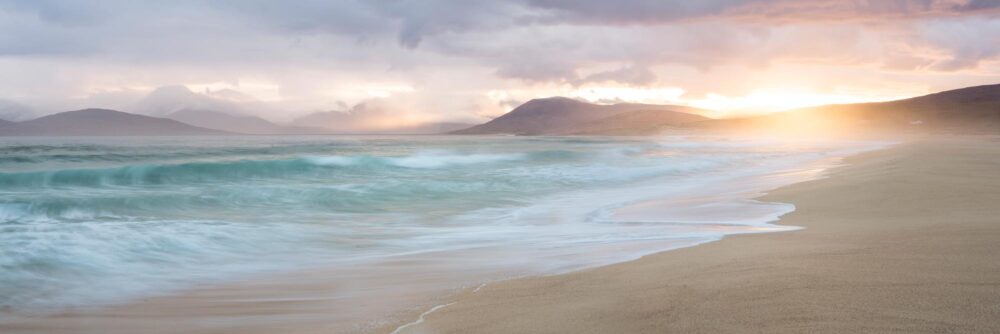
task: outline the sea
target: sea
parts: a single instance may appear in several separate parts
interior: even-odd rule
[[[372,279],[387,275],[384,270],[366,270],[365,263],[392,263],[392,259],[433,255],[434,265],[415,264],[392,272],[396,275],[417,275],[423,270],[436,270],[440,286],[467,287],[510,277],[551,274],[631,260],[647,254],[714,241],[732,234],[792,231],[798,227],[778,225],[780,216],[796,210],[793,204],[754,200],[775,187],[820,178],[844,156],[885,146],[883,142],[740,139],[705,136],[618,137],[412,136],[356,136],[77,137],[0,137],[0,313],[9,318],[77,308],[120,304],[151,296],[168,295],[207,285],[301,271],[353,268],[352,274],[328,279],[350,281],[352,298],[371,298],[366,293],[406,290],[409,279]]]

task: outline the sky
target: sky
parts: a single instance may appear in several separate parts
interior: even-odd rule
[[[0,109],[44,114],[95,106],[148,114],[164,103],[194,103],[286,121],[310,112],[348,110],[363,105],[405,117],[429,120],[484,121],[535,97],[568,96],[598,103],[635,102],[689,105],[709,109],[712,117],[729,117],[819,104],[890,100],[975,85],[1000,83],[1000,0],[645,0],[623,1],[589,0],[402,0],[278,1],[264,0],[168,1],[0,0]]]

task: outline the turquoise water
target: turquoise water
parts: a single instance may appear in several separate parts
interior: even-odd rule
[[[49,138],[0,138],[0,308],[6,312],[30,312],[97,303],[111,303],[244,275],[287,271],[408,254],[489,247],[509,249],[532,255],[512,262],[541,271],[565,269],[634,257],[637,247],[606,247],[637,242],[647,245],[663,240],[707,241],[730,232],[718,226],[763,226],[791,208],[785,205],[734,201],[733,194],[743,194],[774,183],[760,182],[733,188],[733,181],[785,170],[856,148],[857,143],[790,143],[669,137],[648,139],[477,137],[352,137]],[[717,199],[729,201],[725,214],[708,221],[668,214],[651,220],[614,221],[614,209],[656,198],[688,198],[701,195],[700,208]],[[602,249],[593,256],[579,256],[589,249]]]

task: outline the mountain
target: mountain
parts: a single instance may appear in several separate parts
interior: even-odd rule
[[[710,120],[710,118],[690,113],[653,109],[643,109],[618,114],[586,123],[576,127],[572,131],[565,134],[582,135],[651,135],[659,133],[668,128],[675,127],[681,127],[685,124]]]
[[[270,134],[320,134],[329,132],[330,131],[314,127],[286,126],[276,124],[255,116],[248,116],[234,115],[218,111],[187,109],[183,109],[167,115],[164,117],[199,127],[237,133],[269,135]]]
[[[611,105],[599,105],[562,97],[533,99],[517,107],[508,113],[486,123],[451,133],[456,134],[496,134],[541,135],[573,134],[581,132],[592,132],[599,133],[606,131],[622,134],[631,134],[634,126],[641,126],[643,131],[649,131],[647,124],[636,124],[642,120],[657,120],[657,126],[671,125],[671,120],[679,122],[688,120],[693,121],[704,120],[704,117],[690,114],[697,109],[682,106],[656,105],[624,103]],[[621,114],[643,111],[628,117]],[[618,118],[613,118],[617,115],[623,115]]]
[[[925,133],[929,132],[970,133],[1000,133],[1000,84],[995,84],[958,89],[907,99],[884,102],[831,105],[805,108],[756,117],[701,122],[696,125],[702,128],[739,132],[794,133],[811,135],[825,133],[855,134],[860,133]]]
[[[82,110],[64,112],[21,122],[0,125],[0,136],[162,136],[185,135],[223,135],[229,133],[221,131],[197,127],[169,119],[145,116],[104,109],[86,109]]]

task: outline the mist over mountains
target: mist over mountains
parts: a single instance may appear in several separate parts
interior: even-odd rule
[[[0,120],[7,121],[21,121],[31,119],[36,117],[35,111],[31,108],[13,101],[0,99]]]
[[[252,99],[232,90],[221,90],[216,92],[208,91],[204,93],[196,93],[184,86],[176,85],[157,88],[128,108],[127,111],[150,116],[163,117],[184,110],[199,110],[224,111],[230,114],[240,115],[251,114],[244,104],[251,103]]]
[[[370,102],[359,104],[346,111],[328,111],[311,113],[294,119],[291,124],[298,126],[313,126],[322,127],[337,133],[390,133],[423,134],[441,133],[469,127],[475,125],[470,123],[454,122],[439,122],[431,121],[412,115],[401,113],[397,110],[393,110],[390,106]]]
[[[364,114],[336,112],[327,112],[311,114],[299,122],[316,126],[304,126],[276,124],[258,117],[231,114],[219,111],[184,109],[159,117],[136,114],[104,109],[86,109],[59,113],[19,122],[0,120],[0,136],[146,136],[199,135],[233,135],[238,134],[261,135],[308,135],[331,134],[438,134],[472,126],[467,123],[434,122],[396,125],[389,123],[379,123],[384,119],[373,119]]]
[[[696,127],[707,130],[756,134],[793,134],[804,135],[894,133],[1000,133],[1000,83],[956,89],[917,97],[893,101],[868,103],[829,105],[797,109],[768,115],[697,123]]]
[[[168,94],[159,94],[143,101],[154,108],[143,109],[155,114],[171,111],[158,117],[101,109],[89,109],[66,112],[18,122],[7,120],[0,121],[0,136],[145,135],[214,135],[237,134],[273,135],[334,134],[438,134],[445,133],[465,135],[652,135],[673,131],[683,132],[704,131],[729,133],[774,134],[794,133],[809,136],[837,134],[916,133],[940,132],[957,133],[1000,133],[1000,84],[964,88],[896,101],[818,106],[759,116],[727,119],[714,119],[702,116],[706,110],[682,106],[624,103],[605,105],[590,103],[563,97],[544,98],[531,100],[488,122],[477,125],[453,122],[434,122],[402,114],[378,104],[360,104],[347,111],[317,112],[298,117],[289,124],[279,124],[255,116],[208,109],[195,109],[179,103],[151,103],[175,100],[161,99]],[[184,95],[190,90],[170,89],[162,92]],[[23,115],[23,109],[10,108],[12,115]],[[212,107],[225,107],[214,102],[201,101]]]
[[[271,135],[358,133],[409,134],[441,133],[471,126],[471,123],[437,122],[431,119],[400,117],[401,113],[398,107],[374,101],[367,101],[342,111],[337,110],[310,112],[300,112],[298,118],[285,115],[268,104],[231,89],[207,90],[203,92],[195,92],[185,86],[175,85],[158,88],[134,102],[122,107],[121,111],[126,113],[174,120],[197,127],[241,134]],[[31,109],[14,101],[0,100],[0,127],[6,123],[31,120],[39,116]],[[31,126],[25,126],[18,130],[0,131],[0,135],[23,135],[36,132],[48,135],[54,132]],[[82,127],[89,123],[84,116],[80,121],[84,121]],[[82,130],[74,133],[93,133]],[[102,117],[99,121],[108,121]]]

